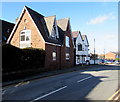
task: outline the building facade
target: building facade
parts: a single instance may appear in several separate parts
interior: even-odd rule
[[[7,41],[7,43],[11,43],[10,44],[19,48],[26,48],[28,47],[41,49],[45,50],[45,68],[50,70],[55,69],[60,69],[66,67],[72,67],[74,64],[74,49],[72,41],[70,22],[70,19],[56,20],[56,16],[55,15],[53,16],[45,17],[37,12],[25,6],[20,16],[17,21],[9,38]],[[64,26],[60,24],[62,23],[63,24],[63,20],[65,25]]]
[[[116,60],[116,59],[118,56],[119,55],[115,52],[109,52],[105,54],[105,59],[108,60]]]
[[[0,43],[5,44],[7,41],[8,37],[9,37],[12,30],[15,24],[13,23],[7,22],[9,21],[0,20],[1,27],[0,28],[1,28],[0,31],[1,32],[0,39]]]
[[[85,35],[81,35],[81,32],[79,31],[74,31],[73,33],[72,31],[73,37],[73,38],[75,49],[74,56],[75,54],[75,60],[76,64],[75,62],[76,65],[81,64],[86,64],[87,61],[89,61],[89,52],[88,54],[89,50],[88,48],[89,46],[89,42],[88,44],[87,36]]]

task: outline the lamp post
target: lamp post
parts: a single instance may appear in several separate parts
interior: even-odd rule
[[[94,66],[95,64],[95,38],[94,40]]]
[[[105,64],[105,47],[104,49],[104,66]]]

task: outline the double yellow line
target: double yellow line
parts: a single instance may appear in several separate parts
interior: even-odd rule
[[[119,97],[120,99],[120,89],[114,93],[109,99],[108,97],[108,101],[114,100],[118,100]]]

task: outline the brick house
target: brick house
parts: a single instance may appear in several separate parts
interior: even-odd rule
[[[68,18],[63,19],[57,20],[58,30],[60,35],[61,43],[62,41],[61,52],[61,65],[62,69],[64,67],[69,67],[74,66],[74,47],[72,37],[72,33],[70,23],[70,19]]]
[[[117,57],[118,53],[114,52],[109,52],[105,54],[105,59],[110,60],[115,60]]]
[[[26,6],[23,9],[21,14],[14,27],[12,32],[7,42],[8,43],[19,48],[24,48],[29,47],[36,48],[40,48],[45,50],[45,68],[48,69],[60,69],[66,67],[72,67],[74,63],[74,54],[73,49],[74,51],[72,40],[70,24],[70,20],[68,19],[59,20],[57,21],[55,16],[44,17],[44,16],[31,9]],[[61,25],[63,23],[65,24],[65,26]],[[69,45],[68,47],[65,45]],[[63,22],[64,20],[66,22]]]
[[[12,30],[15,24],[14,23],[10,23],[10,22],[4,20],[0,20],[1,27],[0,28],[1,36],[3,37],[0,37],[1,39],[0,38],[0,43],[5,44],[7,41],[8,37],[9,37]]]

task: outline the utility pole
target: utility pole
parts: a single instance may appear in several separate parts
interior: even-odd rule
[[[105,64],[105,47],[104,49],[104,66]]]
[[[94,66],[95,64],[95,38],[94,40]]]

